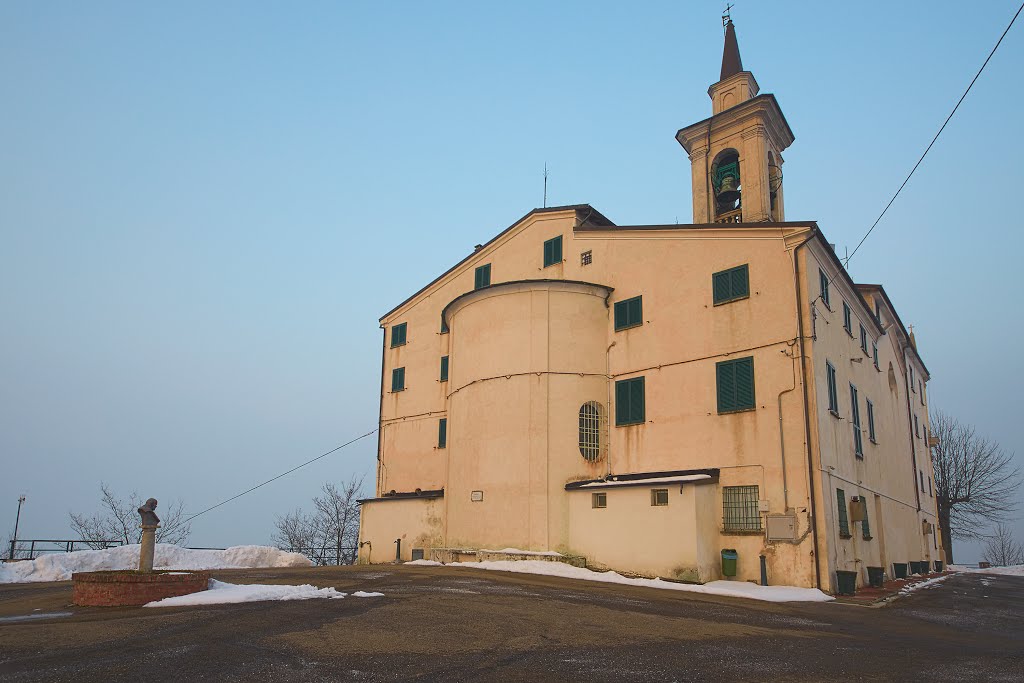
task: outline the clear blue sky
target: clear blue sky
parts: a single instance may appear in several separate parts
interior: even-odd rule
[[[100,481],[164,500],[183,496],[190,510],[201,509],[376,426],[381,339],[377,317],[542,201],[542,167],[550,165],[549,204],[590,202],[618,224],[690,221],[689,160],[673,138],[676,130],[711,114],[706,89],[718,76],[722,41],[720,2],[589,3],[488,3],[3,3],[0,13],[0,531],[12,528],[18,493],[28,493],[22,536],[67,537],[67,510],[93,510]],[[852,248],[898,186],[1016,10],[1016,0],[978,3],[737,3],[734,12],[744,64],[779,101],[797,137],[785,158],[787,218],[817,220],[832,242]],[[1017,25],[910,185],[850,266],[856,280],[883,283],[906,322],[915,324],[922,355],[933,374],[931,405],[948,410],[1024,457],[1024,421],[1020,420],[1021,338],[1021,126],[1024,25]],[[197,520],[191,542],[197,546],[267,542],[275,514],[307,504],[319,484],[358,472],[373,480],[375,440],[371,438]]]

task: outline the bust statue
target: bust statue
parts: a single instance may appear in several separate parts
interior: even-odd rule
[[[137,509],[141,517],[141,526],[145,527],[150,526],[155,527],[159,525],[160,521],[154,511],[157,506],[157,500],[153,498],[149,498],[142,506]]]

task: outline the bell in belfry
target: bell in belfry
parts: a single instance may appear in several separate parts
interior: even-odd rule
[[[732,174],[726,174],[721,178],[721,182],[718,194],[718,201],[723,204],[731,204],[738,200],[740,196],[736,176]]]

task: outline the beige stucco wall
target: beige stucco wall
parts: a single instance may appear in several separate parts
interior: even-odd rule
[[[920,390],[910,391],[910,411],[908,415],[906,375],[909,363],[915,366],[915,377],[927,378],[919,361],[908,351],[892,311],[881,304],[883,334],[872,322],[875,299],[869,296],[865,305],[860,294],[839,276],[823,245],[814,242],[804,254],[805,286],[813,305],[808,310],[807,324],[813,337],[809,345],[809,364],[812,369],[815,415],[812,438],[821,495],[820,520],[827,544],[822,566],[828,585],[834,586],[835,570],[858,571],[860,583],[866,583],[868,566],[883,566],[891,576],[892,563],[940,559],[934,536],[922,534],[922,519],[936,524],[934,491],[929,495],[927,478],[934,477],[923,428],[927,421],[927,406],[920,403]],[[836,489],[843,489],[848,504],[852,496],[865,496],[872,539],[864,540],[860,523],[850,522],[850,539],[839,536]],[[857,386],[864,457],[855,457],[850,384]],[[829,412],[827,388],[827,361],[836,368],[839,416]],[[831,309],[820,300],[819,267],[833,279],[830,286]],[[874,402],[876,443],[870,442],[866,399]],[[843,301],[851,305],[852,335],[843,328]],[[859,332],[862,322],[868,334],[868,355],[861,350]],[[872,341],[879,346],[879,367],[875,368],[871,354]],[[921,427],[920,436],[913,436],[912,416],[916,411]],[[921,492],[919,470],[925,474],[925,490]]]
[[[401,560],[411,560],[412,548],[427,548],[441,545],[444,533],[443,498],[406,498],[402,499],[363,502],[361,509],[358,563],[381,563],[394,561],[396,556],[396,540],[401,539]]]
[[[568,493],[570,525],[571,553],[587,556],[590,566],[704,583],[721,577],[720,551],[716,542],[718,534],[715,512],[715,484],[686,484],[613,487],[599,490],[607,495],[607,508],[593,508],[592,501],[593,489],[578,489]],[[667,506],[652,506],[651,501],[651,488],[668,488],[669,502]]]

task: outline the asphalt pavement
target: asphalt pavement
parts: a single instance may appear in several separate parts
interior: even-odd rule
[[[72,606],[70,583],[0,585],[0,681],[398,681],[411,680],[506,681],[928,681],[1024,681],[1024,578],[963,573],[880,607],[827,603],[770,603],[654,589],[452,567],[364,566],[331,568],[214,571],[215,578],[236,583],[309,583],[342,591],[380,591],[385,597],[168,608],[83,608]]]

